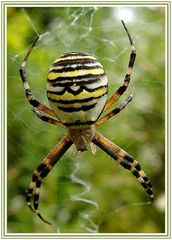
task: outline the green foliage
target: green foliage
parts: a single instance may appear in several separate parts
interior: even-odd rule
[[[153,8],[145,7],[129,8],[133,12],[134,21],[126,23],[136,45],[137,57],[131,84],[127,93],[118,101],[117,105],[127,97],[134,86],[136,95],[133,100],[122,113],[110,120],[97,130],[124,149],[138,160],[152,182],[155,194],[155,204],[147,204],[148,200],[145,192],[131,173],[117,165],[110,157],[98,149],[96,156],[92,156],[90,151],[79,153],[76,158],[72,158],[72,149],[65,153],[61,160],[44,181],[40,201],[40,210],[46,218],[55,222],[53,227],[47,225],[40,221],[33,213],[29,211],[25,202],[25,192],[31,180],[32,173],[39,164],[41,160],[62,137],[66,131],[46,123],[42,122],[32,113],[32,109],[25,97],[18,71],[20,65],[28,48],[38,34],[48,33],[43,36],[30,56],[27,67],[28,80],[35,96],[42,102],[48,105],[46,97],[46,81],[48,70],[54,60],[61,54],[71,51],[79,51],[88,52],[98,57],[103,65],[109,78],[109,96],[113,93],[122,82],[127,68],[130,48],[127,36],[117,15],[120,7],[85,8],[77,7],[25,8],[25,9],[9,7],[7,31],[8,43],[8,80],[7,84],[8,90],[8,233],[52,233],[60,231],[62,233],[87,233],[93,231],[103,233],[163,233],[165,229],[164,204],[164,171],[165,153],[164,144],[165,76],[164,56],[165,44],[165,9],[161,7]],[[82,182],[72,181],[70,176],[73,172]],[[90,204],[83,200],[77,201],[72,198],[80,194],[80,198],[90,200]],[[89,191],[81,194],[89,186]]]

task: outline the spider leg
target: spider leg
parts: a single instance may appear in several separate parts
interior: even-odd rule
[[[40,190],[43,179],[44,179],[55,165],[60,159],[62,156],[72,144],[72,142],[69,137],[70,136],[65,136],[49,153],[43,160],[41,163],[34,172],[32,178],[32,180],[27,191],[26,200],[27,203],[30,209],[37,214],[39,218],[43,221],[48,224],[52,224],[50,222],[44,219],[40,213],[38,208],[39,206],[39,202]],[[33,207],[31,202],[33,197]]]
[[[134,65],[135,60],[136,56],[136,51],[134,46],[133,41],[127,28],[126,27],[124,22],[122,20],[122,23],[126,32],[128,36],[131,47],[131,51],[128,66],[128,68],[125,76],[124,79],[123,85],[118,88],[117,90],[107,102],[104,108],[103,112],[104,112],[110,108],[120,97],[126,90],[127,89],[130,82],[130,79]]]
[[[30,87],[28,83],[26,74],[25,69],[27,63],[28,57],[29,59],[30,54],[39,38],[39,35],[35,40],[32,45],[29,49],[20,67],[19,71],[23,84],[23,85],[25,92],[27,98],[29,102],[32,106],[37,108],[42,111],[52,116],[56,117],[55,113],[52,110],[41,103],[36,99],[34,98]]]
[[[150,200],[153,201],[154,195],[153,197],[152,185],[150,181],[143,170],[142,169],[140,165],[135,159],[122,149],[118,146],[100,134],[96,132],[95,138],[92,140],[94,144],[95,144],[99,147],[109,155],[115,160],[123,167],[126,169],[127,169],[136,177],[139,182],[143,187],[149,196]]]
[[[43,121],[53,124],[59,127],[66,128],[62,123],[54,119],[47,116],[41,112],[40,112],[38,108],[35,107],[34,106],[33,111],[37,116],[39,118]]]
[[[96,126],[98,126],[104,123],[112,117],[116,115],[122,111],[131,101],[132,100],[134,95],[134,91],[132,90],[131,94],[129,96],[124,102],[119,105],[119,107],[117,107],[110,112],[108,113],[104,116],[98,120],[96,122]]]

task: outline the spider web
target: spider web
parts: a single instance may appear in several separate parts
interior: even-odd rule
[[[41,160],[62,137],[66,131],[54,127],[40,121],[34,115],[24,97],[20,80],[16,68],[18,68],[31,43],[39,35],[40,39],[29,59],[27,67],[27,77],[34,95],[43,103],[48,105],[45,89],[47,74],[50,65],[59,55],[72,51],[82,51],[90,53],[98,58],[103,65],[109,78],[109,96],[121,85],[127,68],[130,50],[129,41],[120,21],[122,18],[126,23],[136,44],[137,51],[144,52],[145,56],[137,56],[140,64],[136,64],[128,92],[120,100],[117,105],[123,101],[135,87],[135,99],[124,112],[104,126],[101,126],[99,131],[133,155],[137,159],[141,159],[141,164],[147,173],[153,176],[153,184],[156,180],[157,176],[163,167],[162,159],[163,149],[157,150],[157,145],[150,140],[144,128],[145,124],[143,118],[147,116],[147,122],[156,127],[163,123],[163,112],[159,110],[160,106],[155,107],[156,100],[153,93],[162,89],[164,82],[159,80],[159,71],[149,58],[147,45],[142,43],[150,38],[155,38],[158,31],[163,31],[161,26],[164,19],[163,11],[159,7],[138,9],[133,7],[103,7],[91,6],[89,7],[74,7],[28,8],[9,8],[9,30],[8,34],[9,44],[8,61],[10,66],[8,71],[11,84],[8,88],[8,120],[9,132],[8,136],[9,146],[9,186],[16,177],[23,179],[24,185],[17,183],[9,202],[9,216],[13,217],[19,214],[16,221],[20,221],[20,215],[25,206],[22,194],[27,187],[31,179],[32,172],[37,166]],[[115,218],[122,222],[126,218],[133,215],[133,211],[144,219],[144,214],[140,212],[143,206],[146,212],[148,201],[136,181],[129,172],[121,168],[106,155],[99,150],[94,158],[89,151],[78,155],[74,159],[72,149],[68,151],[43,183],[40,201],[40,208],[45,216],[51,211],[55,212],[56,224],[53,232],[68,233],[131,232],[149,232],[164,231],[153,222],[154,216],[150,215],[150,229],[146,223],[138,229],[133,228],[138,220],[135,216],[133,224],[125,225],[125,229],[119,225]],[[38,231],[52,232],[46,225],[43,231],[39,220],[29,212],[24,210],[25,214],[29,215],[28,221],[34,219]],[[28,229],[19,230],[9,219],[9,231],[35,232],[34,225]],[[164,197],[162,190],[156,203],[159,214],[163,213],[163,207]],[[17,31],[17,20],[23,30],[23,44],[17,35],[21,31]],[[154,59],[162,53],[163,43],[162,39],[159,52],[155,54]],[[10,40],[13,37],[16,43],[13,52]],[[10,22],[15,14],[18,18],[14,25]],[[162,137],[159,133],[159,145],[163,148]],[[150,71],[155,77],[154,83],[149,76]],[[156,17],[145,19],[149,14]],[[149,25],[149,32],[145,25],[146,21]],[[16,196],[17,186],[21,188]],[[164,61],[159,59],[159,66]],[[138,20],[139,13],[142,17]],[[12,163],[16,159],[17,164]],[[46,217],[52,218],[51,214]],[[50,194],[49,199],[45,197]],[[159,97],[163,100],[163,95]]]

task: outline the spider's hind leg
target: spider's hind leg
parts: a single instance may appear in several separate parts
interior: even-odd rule
[[[37,170],[36,170],[33,175],[32,182],[31,182],[27,192],[26,199],[26,201],[31,211],[35,212],[39,217],[42,221],[50,225],[51,225],[51,223],[45,219],[43,218],[38,209],[39,203],[40,189],[42,182],[42,180],[39,180],[39,176]],[[33,198],[33,207],[31,204],[32,196]]]
[[[65,136],[50,152],[43,160],[41,163],[34,172],[32,178],[32,180],[29,186],[26,197],[26,201],[30,209],[37,214],[39,218],[43,221],[48,224],[52,224],[51,223],[43,218],[39,211],[39,202],[40,190],[43,179],[44,179],[55,165],[60,159],[62,156],[72,144],[72,142],[69,137],[70,136]],[[32,198],[33,200],[33,207],[32,204]]]
[[[143,187],[149,196],[151,202],[152,202],[154,198],[153,194],[152,185],[150,181],[143,170],[142,169],[139,163],[135,159],[122,149],[118,146],[100,134],[96,132],[95,138],[92,140],[94,144],[95,144],[99,147],[109,155],[115,160],[123,167],[126,169],[127,169],[136,177],[139,182]]]

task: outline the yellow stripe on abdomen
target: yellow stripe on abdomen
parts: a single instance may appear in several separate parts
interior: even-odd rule
[[[64,100],[70,101],[71,100],[81,100],[92,97],[95,98],[96,98],[106,93],[107,93],[107,87],[102,87],[92,92],[90,92],[84,89],[82,92],[76,95],[73,95],[73,94],[66,91],[63,95],[53,94],[55,93],[49,92],[47,93],[49,100],[55,101]]]
[[[48,78],[50,81],[56,79],[57,79],[58,82],[58,78],[65,77],[69,77],[69,78],[73,77],[74,78],[79,76],[83,76],[84,78],[84,76],[89,74],[93,75],[97,75],[105,73],[103,72],[105,71],[101,68],[96,68],[98,69],[88,69],[78,70],[72,71],[62,72],[58,72],[52,71],[48,74]]]

